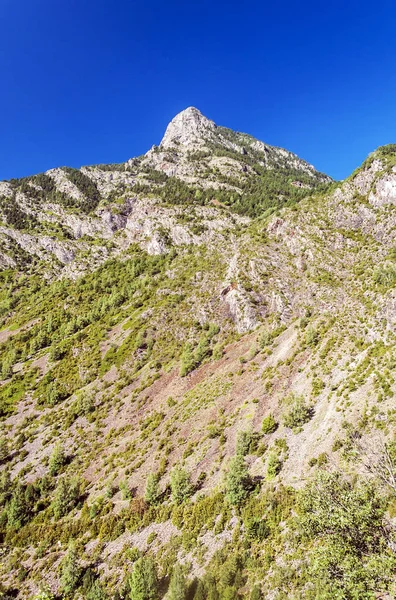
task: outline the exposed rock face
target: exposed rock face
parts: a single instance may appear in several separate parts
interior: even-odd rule
[[[110,194],[118,191],[122,194],[123,189],[126,187],[131,187],[135,184],[136,176],[131,170],[128,170],[128,163],[120,170],[103,171],[100,167],[82,167],[80,171],[86,175],[95,182],[101,195],[106,198]],[[133,170],[133,158],[130,165]]]
[[[392,173],[392,174],[380,179],[376,184],[374,193],[372,190],[369,196],[369,200],[371,204],[376,207],[383,207],[389,205],[396,205],[396,173]]]
[[[159,148],[166,149],[173,147],[177,144],[181,144],[188,147],[198,147],[204,143],[204,140],[211,136],[212,132],[216,129],[215,123],[207,118],[197,109],[193,107],[190,107],[177,114],[169,124],[162,140]]]
[[[178,178],[191,185],[198,185],[204,189],[212,188],[234,191],[242,195],[245,185],[251,180],[257,178],[257,173],[253,165],[270,170],[284,169],[295,172],[297,179],[300,173],[311,178],[313,184],[331,181],[327,176],[318,173],[313,166],[287,150],[270,146],[246,134],[236,132],[220,127],[204,116],[196,108],[190,107],[180,113],[171,121],[159,146],[154,146],[147,152],[142,161],[141,166],[158,170],[169,176]],[[297,180],[291,186],[309,189],[311,185]],[[128,161],[129,168],[132,168],[132,162]]]
[[[219,127],[194,107],[189,107],[174,117],[168,126],[159,147],[153,147],[142,157],[131,159],[124,164],[83,167],[72,174],[65,168],[51,169],[36,179],[32,177],[19,182],[0,182],[0,196],[13,207],[3,218],[0,203],[0,218],[7,226],[0,231],[0,247],[3,265],[22,263],[20,257],[16,261],[12,244],[17,244],[23,251],[45,261],[45,270],[52,269],[50,275],[75,276],[113,255],[117,255],[132,243],[137,243],[151,253],[166,253],[171,245],[209,244],[222,236],[223,232],[249,222],[249,218],[229,215],[214,198],[217,209],[199,205],[203,190],[215,194],[217,189],[241,199],[252,182],[257,186],[258,177],[257,168],[273,172],[279,169],[294,170],[296,179],[290,187],[303,186],[298,180],[299,173],[309,177],[313,186],[330,179],[316,172],[312,166],[284,149],[272,147],[250,136]],[[174,202],[172,187],[169,192],[170,197],[158,198],[169,177],[174,178],[193,188],[198,202],[191,209],[190,225],[185,218],[186,210],[182,201]],[[239,297],[238,303],[233,300],[234,317],[237,321],[235,305],[242,303],[241,292],[234,290],[229,299]],[[107,247],[106,251],[97,251],[104,243]],[[63,266],[51,260],[51,253]],[[182,206],[170,208],[168,204],[178,204]],[[90,195],[96,191],[94,202]]]
[[[13,191],[11,186],[8,182],[4,181],[0,181],[0,196],[4,196],[8,198],[12,197]]]
[[[354,185],[360,194],[367,194],[374,180],[376,173],[380,172],[383,168],[383,164],[379,159],[373,161],[373,162],[368,169],[361,170],[356,176],[353,181]]]
[[[236,225],[247,224],[249,219],[237,216],[232,218],[213,207],[200,207],[191,212],[195,214],[198,221],[201,225],[202,232],[198,234],[194,233],[187,224],[177,223],[185,211],[181,208],[173,208],[165,207],[152,199],[142,199],[134,202],[125,226],[125,233],[130,242],[142,242],[147,251],[152,254],[166,253],[171,245],[180,246],[192,244],[198,245],[203,244],[209,245],[216,240],[221,239],[223,230],[233,229]]]
[[[10,237],[18,243],[23,250],[32,255],[36,255],[40,258],[47,260],[53,254],[61,263],[66,264],[73,260],[74,254],[71,245],[57,241],[48,236],[42,236],[38,237],[16,231],[9,228],[0,227],[0,234]],[[6,256],[2,259],[7,262]]]
[[[84,196],[81,192],[68,178],[65,172],[60,168],[55,168],[50,170],[45,173],[54,180],[59,191],[76,200],[80,200],[84,199]]]
[[[227,272],[226,279],[223,285],[221,293],[221,300],[226,303],[231,317],[235,324],[238,333],[245,333],[256,328],[259,323],[257,312],[254,308],[250,299],[243,287],[240,281],[238,262],[239,254],[237,250],[231,258]]]

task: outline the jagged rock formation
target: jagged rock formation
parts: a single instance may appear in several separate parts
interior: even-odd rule
[[[216,124],[202,115],[200,111],[194,107],[189,107],[178,114],[169,124],[160,144],[160,149],[168,149],[180,144],[185,147],[196,149],[205,144],[205,140],[212,140],[216,139],[215,132],[217,128]]]

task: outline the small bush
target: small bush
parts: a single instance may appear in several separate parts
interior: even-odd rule
[[[54,449],[51,455],[49,462],[49,471],[50,475],[54,476],[59,473],[66,462],[66,457],[63,448],[61,444],[57,444]]]
[[[236,449],[236,454],[241,456],[245,456],[253,453],[257,449],[258,443],[258,435],[250,430],[245,431],[241,431],[238,433]]]
[[[267,467],[267,476],[270,480],[271,479],[278,475],[281,470],[282,466],[282,461],[279,456],[279,454],[275,452],[271,452],[271,453],[268,458]]]
[[[284,414],[283,418],[283,422],[285,426],[294,430],[299,429],[307,422],[311,419],[312,415],[312,409],[310,408],[302,397],[296,397],[292,405],[288,411]]]
[[[262,426],[262,432],[265,434],[270,434],[276,431],[278,425],[274,418],[271,412],[268,416],[263,419]]]

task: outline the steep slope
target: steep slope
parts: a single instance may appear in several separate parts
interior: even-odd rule
[[[48,278],[57,275],[76,277],[84,271],[93,269],[110,257],[119,255],[131,244],[136,243],[153,255],[167,250],[167,238],[175,245],[209,243],[212,238],[221,238],[222,232],[246,222],[230,212],[250,217],[300,199],[312,189],[330,182],[329,178],[316,172],[313,167],[289,152],[268,146],[249,136],[218,127],[196,109],[190,108],[177,115],[169,125],[160,146],[154,147],[145,155],[122,164],[83,167],[79,169],[57,168],[35,176],[0,183],[0,252],[0,266],[44,272]],[[191,206],[187,219],[182,207],[187,204]]]
[[[347,180],[257,219],[243,218],[211,203],[195,204],[203,164],[212,158],[202,156],[184,173],[188,152],[210,152],[212,142],[223,147],[223,131],[191,108],[171,122],[160,146],[139,160],[140,187],[148,167],[158,173],[172,155],[178,179],[195,177],[193,198],[166,196],[168,183],[155,183],[157,198],[132,200],[141,210],[140,221],[131,220],[126,230],[136,227],[137,236],[121,243],[111,260],[87,261],[84,276],[43,282],[39,274],[4,269],[1,302],[2,377],[0,407],[5,435],[1,444],[1,533],[3,545],[1,579],[10,597],[29,598],[46,583],[54,594],[77,598],[136,597],[138,571],[150,568],[139,556],[154,556],[160,582],[156,592],[163,597],[180,564],[190,586],[184,598],[357,598],[394,597],[395,544],[394,485],[396,268],[395,244],[396,147],[380,148]],[[164,245],[149,254],[144,234],[156,230]],[[178,221],[191,238],[176,238],[175,229]],[[232,134],[237,146],[244,134]],[[251,156],[247,139],[242,147]],[[303,162],[296,169],[307,174]]]

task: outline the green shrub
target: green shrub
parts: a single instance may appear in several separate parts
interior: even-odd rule
[[[262,426],[262,432],[265,434],[270,434],[276,431],[278,425],[274,418],[271,412],[268,416],[263,419]]]
[[[318,333],[314,328],[314,327],[310,325],[307,329],[305,339],[306,344],[309,346],[316,346],[318,343],[320,338]]]
[[[246,536],[250,539],[262,541],[270,535],[270,529],[266,521],[257,517],[250,517],[246,522],[244,522],[245,526]]]
[[[297,430],[303,426],[307,422],[311,419],[313,412],[312,410],[301,396],[299,396],[294,398],[293,402],[289,410],[284,413],[283,418],[283,422],[285,426],[292,429]]]
[[[241,456],[245,456],[254,452],[257,447],[258,437],[251,429],[246,431],[240,431],[237,437],[236,454]]]
[[[126,480],[122,480],[119,485],[119,488],[121,492],[121,496],[123,500],[130,500],[132,497],[132,493],[127,481]]]
[[[86,594],[86,599],[89,600],[107,600],[108,597],[103,588],[99,580],[97,578],[93,583],[91,587],[89,589]]]
[[[79,500],[81,492],[81,484],[77,478],[70,479],[65,477],[63,477],[60,481],[56,489],[52,505],[55,519],[58,519],[68,514],[77,504]]]
[[[33,600],[54,600],[54,598],[53,594],[49,591],[45,590],[41,590],[40,592],[33,597]]]
[[[66,456],[63,447],[59,442],[55,447],[50,457],[49,462],[49,473],[53,476],[58,474],[66,463]]]
[[[141,557],[136,562],[129,580],[130,592],[129,596],[130,600],[156,600],[159,595],[159,585],[156,567],[154,561],[151,557]]]
[[[308,569],[311,580],[316,587],[322,589],[321,598],[330,600],[335,597],[344,598],[374,598],[378,590],[387,590],[396,568],[396,558],[389,546],[389,533],[384,526],[386,503],[379,495],[378,485],[365,482],[354,482],[338,473],[330,473],[321,469],[317,474],[314,480],[307,485],[299,495],[299,525],[310,542]]]
[[[250,476],[243,455],[238,455],[231,459],[225,482],[227,497],[231,505],[239,505],[246,500],[252,488],[252,481]]]
[[[282,468],[282,461],[278,453],[276,452],[271,452],[269,455],[267,465],[267,476],[270,480],[278,475]]]
[[[159,500],[161,495],[161,491],[159,485],[159,477],[157,473],[150,473],[147,478],[144,498],[147,503],[151,505],[157,504]]]
[[[263,596],[260,587],[257,585],[255,585],[252,590],[250,596],[250,600],[262,600],[263,598]]]
[[[28,505],[26,501],[25,492],[25,487],[20,483],[18,483],[15,488],[12,494],[10,502],[8,506],[7,512],[8,526],[14,529],[19,529],[27,522],[28,518]]]
[[[380,267],[375,268],[373,275],[373,279],[376,284],[385,288],[392,287],[396,284],[396,264],[387,264],[386,266]]]
[[[60,580],[62,591],[67,595],[71,594],[77,587],[81,576],[82,570],[78,563],[76,548],[74,543],[70,543],[69,547],[66,555],[62,562],[61,569],[61,578]]]
[[[0,437],[0,462],[2,462],[8,457],[9,451],[8,443],[5,437]]]
[[[167,596],[170,600],[186,600],[188,588],[187,587],[186,579],[184,575],[183,568],[178,564],[176,564],[172,571],[172,575],[170,581],[169,588]]]
[[[327,453],[324,452],[320,454],[317,459],[317,465],[320,467],[326,465],[328,462],[329,461]]]
[[[170,476],[171,496],[173,501],[177,504],[180,504],[185,501],[191,496],[193,492],[193,488],[190,482],[190,478],[187,472],[183,469],[177,467],[172,470]]]

